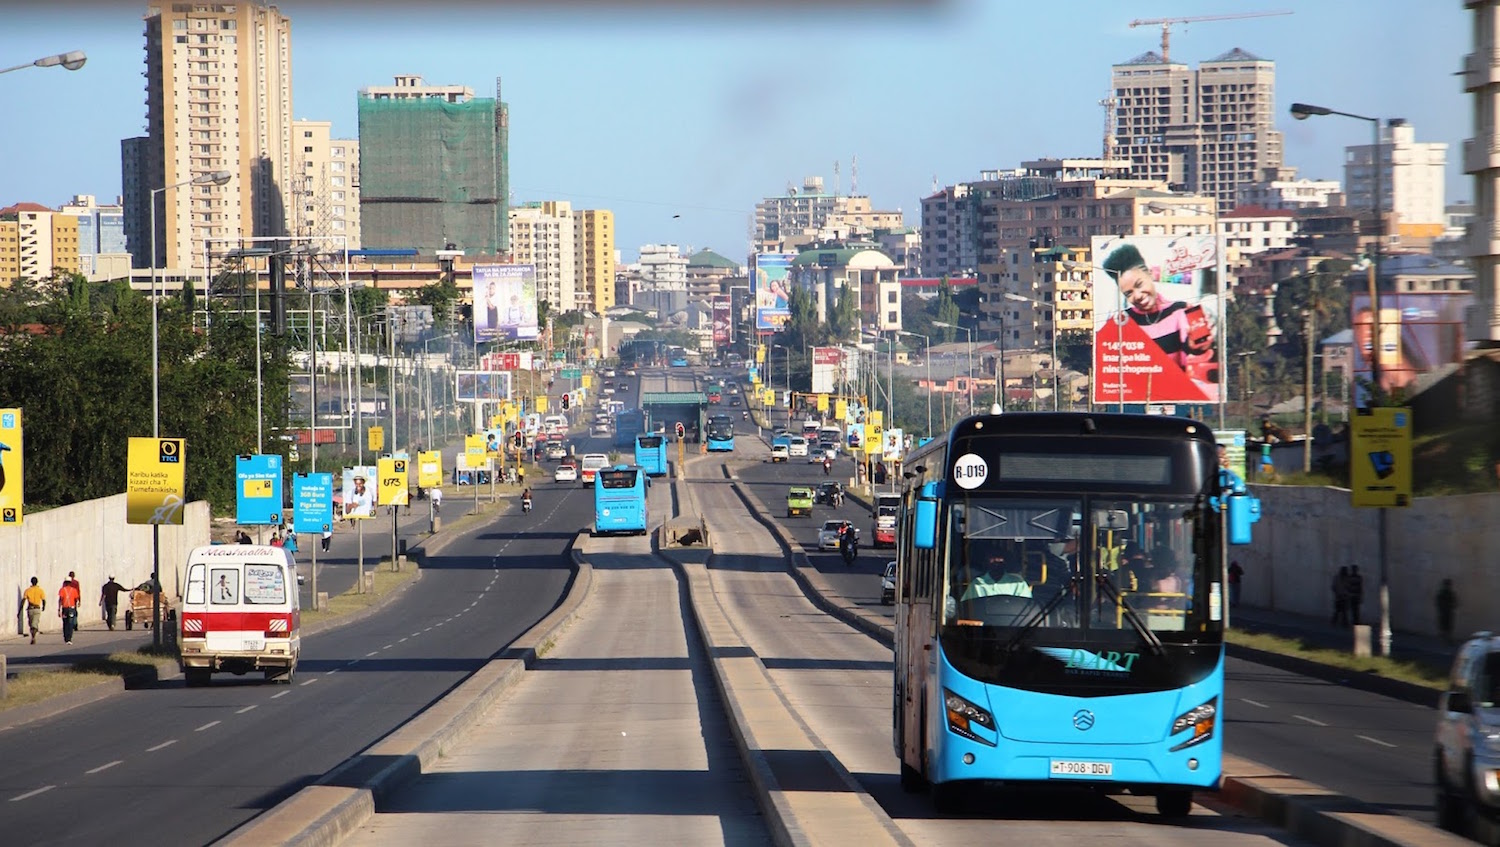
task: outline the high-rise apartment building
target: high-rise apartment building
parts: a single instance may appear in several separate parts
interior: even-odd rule
[[[148,7],[145,25],[148,135],[140,146],[127,142],[123,151],[126,220],[150,208],[152,190],[177,187],[156,193],[156,257],[149,256],[149,221],[131,221],[126,234],[137,265],[201,271],[207,239],[285,234],[291,199],[287,194],[292,163],[292,99],[291,22],[274,7],[250,2],[231,4],[166,4]],[[233,178],[225,185],[178,185],[220,171],[228,171]]]
[[[1469,226],[1469,260],[1475,273],[1474,288],[1476,304],[1470,314],[1469,339],[1491,343],[1500,342],[1500,117],[1493,105],[1500,100],[1500,0],[1464,0],[1464,5],[1472,14],[1472,51],[1463,57],[1462,72],[1464,90],[1470,93],[1473,106],[1474,137],[1463,141],[1463,163],[1465,173],[1472,175],[1476,217]]]
[[[1224,211],[1235,207],[1240,185],[1258,180],[1267,168],[1281,168],[1283,157],[1281,132],[1274,130],[1275,63],[1236,48],[1194,67],[1165,59],[1153,50],[1112,68],[1113,156],[1131,160],[1131,176],[1166,183],[1171,189],[1215,197]]]
[[[519,264],[535,265],[537,298],[551,305],[554,314],[576,309],[576,221],[570,203],[566,201],[544,201],[525,204],[509,211],[509,238],[512,260]]]
[[[577,276],[575,287],[576,308],[601,314],[616,304],[615,273],[615,238],[613,213],[609,210],[580,210],[575,213],[575,269]]]
[[[119,276],[128,277],[131,265],[126,245],[123,208],[119,205],[99,204],[93,195],[77,195],[60,209],[58,213],[76,218],[78,237],[78,271],[90,279],[107,279]]]
[[[51,278],[57,271],[77,273],[79,269],[78,255],[79,247],[78,219],[72,215],[64,215],[37,203],[20,203],[0,210],[0,285],[8,287],[21,279],[39,281]]]
[[[1336,196],[1342,196],[1342,186],[1338,180],[1317,180],[1306,178],[1296,179],[1296,168],[1281,167],[1267,170],[1254,182],[1242,184],[1239,189],[1236,205],[1246,205],[1278,210],[1290,210],[1328,207]]]
[[[1446,224],[1444,181],[1445,177],[1447,144],[1416,142],[1414,127],[1404,120],[1393,119],[1380,128],[1381,142],[1381,211],[1388,216],[1394,213],[1395,231],[1387,234],[1411,238],[1433,239],[1440,236]],[[1367,213],[1374,208],[1375,148],[1373,144],[1346,146],[1345,179],[1348,206]]]
[[[427,86],[419,75],[400,75],[391,86],[370,86],[359,91],[358,110],[361,167],[360,196],[362,243],[368,248],[413,248],[429,256],[451,244],[471,257],[502,257],[510,253],[508,145],[508,107],[501,99],[498,78],[495,98],[475,98],[473,88],[457,85]]]
[[[330,240],[321,249],[361,248],[359,204],[359,144],[357,140],[331,138],[331,122],[299,120],[293,122],[294,151],[293,158],[293,178],[290,189],[292,213],[288,220],[289,235],[326,237]]]
[[[754,240],[756,246],[754,252],[794,251],[818,242],[835,241],[848,241],[871,236],[877,230],[888,230],[903,226],[903,215],[899,212],[874,210],[869,196],[826,193],[822,177],[806,177],[800,189],[789,186],[785,195],[765,198],[756,205]]]
[[[921,200],[921,275],[930,277],[971,273],[978,267],[977,246],[979,232],[977,198],[967,183],[944,187]]]

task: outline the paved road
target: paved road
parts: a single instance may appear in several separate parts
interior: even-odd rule
[[[576,488],[540,491],[537,511],[527,518],[504,516],[461,535],[428,562],[422,576],[385,613],[306,639],[298,679],[291,687],[220,676],[207,688],[186,689],[179,679],[120,695],[0,734],[0,832],[25,834],[27,843],[206,844],[317,778],[431,704],[554,607],[572,572],[565,545],[591,517],[591,500]]]
[[[1155,814],[1151,798],[1113,798],[1071,791],[982,792],[965,815],[937,815],[926,797],[901,792],[891,740],[891,651],[872,639],[815,609],[785,572],[785,561],[769,531],[750,519],[738,497],[724,484],[694,484],[692,497],[709,522],[716,553],[709,566],[716,591],[735,626],[767,667],[790,707],[891,818],[912,844],[961,845],[1019,842],[1050,845],[1104,842],[1129,845],[1196,845],[1205,843],[1244,845],[1303,844],[1258,822],[1199,805],[1185,822],[1164,825]]]

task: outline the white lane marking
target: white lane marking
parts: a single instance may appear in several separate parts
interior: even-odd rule
[[[236,711],[236,714],[243,714],[258,707],[256,703],[245,707]]]
[[[1364,735],[1356,735],[1357,738],[1388,748],[1396,748],[1397,745]]]
[[[276,699],[285,696],[291,692],[288,691],[282,691],[272,696],[270,699]]]
[[[312,684],[319,680],[316,679],[318,678],[314,678],[303,681],[300,685],[305,686]]]
[[[366,654],[366,657],[372,657],[377,655],[379,651],[373,651]]]
[[[11,802],[21,801],[45,792],[55,787],[52,784],[38,789],[10,798]]]
[[[201,732],[213,727],[221,723],[219,720],[215,720],[197,728],[195,731],[197,732]]]
[[[123,760],[116,760],[106,764],[87,771],[86,774],[92,775],[103,771],[123,763]]]
[[[148,748],[146,752],[156,752],[178,742],[175,738],[164,742],[153,747]]]
[[[407,637],[403,637],[396,643],[403,643],[409,639]]]
[[[1251,699],[1245,698],[1239,698],[1241,701],[1257,707],[1264,708],[1270,708],[1265,704]]]
[[[1329,725],[1324,722],[1311,718],[1300,715],[1293,715],[1295,718],[1317,726],[1325,727]]]
[[[383,650],[387,650],[393,648],[394,644],[388,644],[381,648]]]

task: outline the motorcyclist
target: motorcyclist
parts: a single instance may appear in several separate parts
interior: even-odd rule
[[[839,545],[842,557],[847,565],[852,565],[857,557],[857,542],[855,528],[846,524],[842,530]]]
[[[832,460],[830,457],[825,454],[822,463],[825,476],[829,476],[831,474]]]
[[[521,501],[523,513],[528,513],[532,508],[532,496],[530,488],[527,488],[523,490],[521,497]]]

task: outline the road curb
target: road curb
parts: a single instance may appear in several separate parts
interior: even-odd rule
[[[1219,799],[1247,814],[1293,834],[1328,847],[1455,847],[1474,844],[1469,840],[1279,772],[1253,761],[1226,754]],[[788,570],[812,603],[888,646],[894,644],[894,629],[829,589],[815,569],[805,566],[806,558],[795,538],[769,512],[754,493],[742,489],[743,482],[731,474],[732,485],[758,522],[769,527],[789,552]],[[1263,654],[1261,650],[1225,645],[1230,654],[1237,652]],[[1303,660],[1293,660],[1326,673],[1335,668]],[[1404,686],[1409,684],[1378,677],[1380,681]],[[1278,654],[1265,654],[1280,660],[1292,660]],[[1288,670],[1318,674],[1288,666]]]
[[[592,569],[578,546],[588,534],[580,532],[568,549],[576,568],[566,593],[556,608],[503,651],[502,657],[491,661],[445,696],[366,749],[324,775],[318,781],[213,843],[226,847],[260,847],[264,845],[296,845],[300,847],[333,847],[373,817],[381,801],[424,773],[469,726],[483,717],[490,707],[517,682],[581,608],[592,587]]]
[[[1332,683],[1388,697],[1428,708],[1436,709],[1441,691],[1366,671],[1352,670],[1297,657],[1226,642],[1226,653],[1233,657],[1320,679]],[[1244,629],[1248,633],[1254,630]]]

